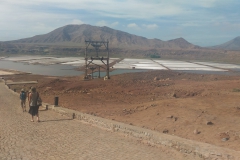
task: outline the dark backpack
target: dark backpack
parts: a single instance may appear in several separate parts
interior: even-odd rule
[[[21,92],[20,97],[21,100],[25,100],[26,98],[26,92]]]

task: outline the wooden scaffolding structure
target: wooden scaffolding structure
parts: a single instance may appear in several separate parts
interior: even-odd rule
[[[86,44],[85,53],[85,75],[84,79],[89,79],[88,72],[89,68],[92,72],[90,73],[92,74],[91,78],[93,78],[93,71],[98,68],[99,75],[98,78],[100,78],[100,68],[104,68],[102,69],[106,70],[106,76],[104,76],[108,79],[110,78],[109,73],[109,41],[99,41],[85,40],[85,46]],[[88,50],[88,49],[90,45],[95,49],[97,55],[89,57]],[[100,47],[103,47],[101,46],[105,46],[106,52],[107,52],[106,56],[103,56],[99,57]],[[97,60],[100,61],[101,61],[103,65],[100,65],[93,62]],[[104,62],[105,60],[106,62],[106,63]]]

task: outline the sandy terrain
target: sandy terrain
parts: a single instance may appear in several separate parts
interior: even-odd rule
[[[5,70],[0,70],[0,76],[6,75],[10,75],[19,74],[21,73],[17,71],[14,71],[10,70],[12,71],[7,70],[9,71]]]
[[[54,104],[54,97],[59,96],[59,105],[86,113],[142,127],[189,139],[208,143],[240,151],[240,76],[206,75],[184,73],[169,71],[149,71],[144,73],[135,73],[112,76],[110,80],[96,79],[88,81],[83,81],[81,77],[49,77],[34,75],[8,75],[2,76],[8,81],[31,81],[38,80],[37,89],[40,93],[44,102]],[[15,89],[19,92],[21,88],[29,89],[30,85],[14,85],[10,88]]]

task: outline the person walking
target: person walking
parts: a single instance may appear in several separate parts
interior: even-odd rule
[[[37,118],[37,122],[40,122],[38,110],[39,110],[39,104],[38,106],[37,102],[40,97],[38,92],[37,92],[35,87],[32,87],[31,89],[31,93],[29,95],[29,108],[30,106],[29,113],[30,113],[32,117],[31,121],[34,122],[34,116],[38,117]]]
[[[21,105],[23,112],[26,112],[26,102],[27,94],[24,89],[21,89],[20,95]]]
[[[29,98],[29,96],[31,92],[32,87],[32,85],[27,93],[28,103],[30,101]]]

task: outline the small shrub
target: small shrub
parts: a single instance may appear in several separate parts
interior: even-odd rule
[[[150,55],[151,58],[160,58],[160,55]]]
[[[240,89],[236,88],[235,89],[234,87],[233,92],[240,92]]]

